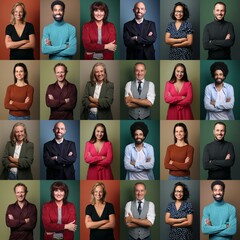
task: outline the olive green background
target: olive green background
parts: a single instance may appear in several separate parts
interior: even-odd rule
[[[116,29],[117,39],[117,45],[120,45],[120,41],[122,41],[122,36],[120,36],[120,29],[119,20],[120,18],[119,3],[120,5],[119,0],[115,0],[113,1],[109,0],[105,0],[104,3],[106,3],[108,7],[109,11],[108,20],[109,22],[113,23]],[[80,35],[80,40],[81,38],[82,40],[82,28],[85,23],[91,21],[90,8],[91,4],[95,1],[92,1],[80,0],[80,30],[81,28]],[[84,59],[84,48],[81,40],[80,46],[80,59]],[[114,59],[120,59],[120,52],[117,47],[117,49],[114,54]]]
[[[134,71],[134,67],[135,63],[139,62],[143,62],[146,66],[147,72],[145,76],[145,80],[153,82],[155,86],[155,91],[156,95],[154,104],[151,108],[151,119],[154,120],[159,120],[159,98],[160,100],[159,91],[160,84],[159,73],[159,61],[148,60],[142,61],[126,60],[128,61],[121,61],[120,64],[120,82],[121,80],[120,87],[121,92],[120,97],[120,105],[121,119],[128,119],[128,109],[126,105],[124,100],[125,98],[125,85],[126,85],[128,81],[132,81],[136,79]]]
[[[160,137],[159,121],[153,121],[146,120],[144,121],[140,121],[143,122],[148,126],[149,132],[145,140],[143,141],[153,146],[155,159],[153,171],[155,179],[157,180],[161,177],[159,176],[160,164],[160,148],[159,135]],[[120,160],[121,172],[121,178],[122,180],[126,178],[126,172],[124,166],[124,161],[125,147],[129,144],[133,143],[134,139],[132,138],[130,129],[131,125],[135,122],[139,122],[140,120],[136,121],[130,120],[122,120],[120,124],[120,128],[121,130],[120,134],[121,144],[121,156]]]

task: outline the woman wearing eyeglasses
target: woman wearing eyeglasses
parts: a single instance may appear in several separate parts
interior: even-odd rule
[[[177,2],[179,3],[176,3],[172,12],[170,16],[174,21],[169,23],[166,30],[165,39],[165,43],[169,45],[170,45],[169,59],[172,60],[187,60],[192,59],[192,47],[191,47],[193,40],[193,31],[192,24],[186,20],[189,18],[189,13],[187,5],[181,2]]]
[[[167,207],[165,217],[165,222],[170,225],[169,238],[167,239],[172,240],[180,239],[183,240],[192,240],[193,238],[192,233],[193,215],[193,211],[192,204],[186,200],[189,198],[189,191],[187,187],[184,183],[180,182],[177,182],[174,187],[173,191],[170,196],[174,201],[170,202]]]

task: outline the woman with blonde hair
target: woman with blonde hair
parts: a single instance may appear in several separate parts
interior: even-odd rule
[[[19,59],[24,60],[33,60],[34,58],[34,54],[33,50],[35,46],[35,33],[33,25],[25,20],[27,14],[25,5],[21,2],[16,2],[12,8],[11,13],[11,23],[6,27],[5,34],[5,44],[7,49],[10,49],[10,60],[15,60]]]
[[[113,119],[112,115],[111,106],[113,102],[114,88],[114,84],[108,80],[107,72],[106,67],[104,63],[98,62],[93,67],[90,76],[90,81],[86,84],[82,100],[83,108],[84,108],[82,114],[81,118],[91,120],[103,119],[107,120],[111,120]]]
[[[87,205],[85,212],[85,224],[87,229],[90,229],[90,240],[114,240],[114,237],[113,230],[115,226],[115,214],[113,205],[110,203],[105,201],[106,193],[106,189],[104,183],[100,182],[98,182],[92,187],[91,194],[91,204]]]

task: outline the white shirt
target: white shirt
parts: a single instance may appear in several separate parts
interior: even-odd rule
[[[96,82],[94,93],[93,98],[99,99],[100,93],[101,93],[101,89],[103,82],[101,84],[97,84]],[[94,113],[97,113],[98,109],[96,108],[90,108],[90,111]]]
[[[14,151],[13,158],[15,158],[19,159],[19,157],[20,155],[23,142],[20,144],[16,143]],[[18,172],[18,169],[14,167],[12,167],[11,169],[10,167],[10,171],[16,173]]]
[[[155,213],[155,207],[154,203],[153,203],[149,201],[149,207],[147,215],[147,220],[149,220],[152,224],[153,225],[154,223],[156,214]],[[129,212],[132,216],[133,215],[131,211],[131,201],[127,202],[127,203],[125,207],[125,217],[129,216]],[[143,207],[145,200],[145,199],[140,200],[142,201],[141,207],[143,208]],[[140,201],[136,199],[135,202],[138,209],[138,203],[139,205],[138,201]]]
[[[155,93],[155,87],[154,83],[150,82],[149,83],[149,87],[147,95],[147,99],[153,104],[154,104],[156,94]],[[129,92],[133,97],[133,95],[131,91],[131,81],[127,82],[127,83],[125,87],[125,97],[129,96]],[[141,86],[143,90],[144,86],[145,79],[141,79],[142,83]],[[135,82],[138,89],[138,83],[139,85],[138,81],[140,80],[136,79]]]

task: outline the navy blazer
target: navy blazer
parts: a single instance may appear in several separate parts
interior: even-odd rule
[[[75,144],[73,141],[66,140],[64,139],[62,143],[58,144],[55,139],[52,140],[44,144],[44,163],[46,167],[46,179],[51,180],[65,180],[63,179],[71,180],[75,180],[75,175],[74,162],[76,161],[77,155]],[[54,156],[57,156],[57,160],[54,160],[50,158]]]
[[[144,19],[142,25],[140,34],[139,31],[139,25],[134,19],[124,24],[124,30],[123,34],[124,43],[127,48],[127,52],[126,59],[130,60],[134,60],[138,59],[139,54],[138,53],[139,51],[143,51],[146,60],[155,60],[155,50],[153,45],[156,40],[157,36],[157,34],[155,24],[153,21],[149,21]],[[134,36],[137,36],[137,40],[130,39]]]

